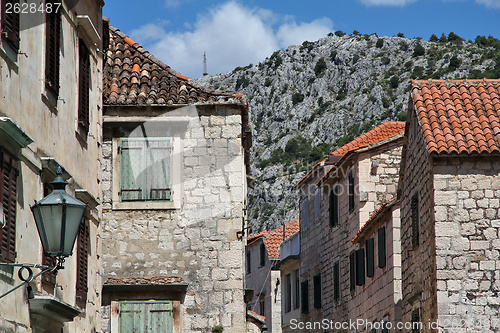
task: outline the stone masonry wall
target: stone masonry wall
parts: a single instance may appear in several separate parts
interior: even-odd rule
[[[417,126],[413,127],[413,123],[417,120],[414,113],[410,111],[408,115],[410,121],[407,127],[407,142],[402,164],[400,189],[401,225],[403,314],[402,318],[403,322],[408,323],[412,321],[412,312],[420,310],[422,322],[435,321],[437,317],[436,305],[437,301],[435,293],[436,287],[435,231],[434,226],[432,168],[431,160],[427,150],[421,127]],[[412,245],[411,212],[411,197],[418,192],[419,205],[419,245],[415,249]]]
[[[246,190],[246,178],[241,135],[242,127],[242,118],[239,111],[227,107],[217,106],[207,110],[200,107],[189,109],[197,111],[179,115],[189,123],[182,139],[182,177],[181,181],[182,201],[180,209],[162,210],[113,210],[112,195],[113,183],[120,179],[113,179],[113,163],[112,138],[119,130],[106,127],[103,145],[104,168],[103,173],[103,268],[105,277],[174,276],[182,277],[189,285],[181,309],[181,331],[186,332],[209,332],[214,325],[222,325],[225,332],[244,332],[245,313],[243,280],[244,276],[244,266],[243,241],[238,239],[237,234],[242,228]],[[109,322],[102,325],[109,328]]]
[[[473,327],[490,332],[500,332],[500,183],[498,158],[478,157],[476,158],[459,158],[435,159],[434,168],[434,183],[436,248],[438,320],[442,332],[456,332],[463,327],[469,329]]]

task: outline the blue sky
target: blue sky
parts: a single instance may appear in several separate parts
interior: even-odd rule
[[[293,44],[301,44],[305,40],[313,41],[339,30],[350,33],[356,30],[363,34],[377,33],[382,36],[394,36],[401,31],[407,38],[421,37],[427,41],[433,32],[439,37],[443,32],[447,35],[452,31],[463,38],[474,40],[477,35],[491,35],[500,39],[500,0],[325,0],[321,1],[307,0],[245,0],[148,0],[144,1],[120,0],[107,0],[103,14],[109,18],[112,25],[128,35],[158,58],[183,75],[198,79],[203,73],[203,52],[207,53],[207,69],[210,75],[227,72],[238,66],[245,66],[251,63],[257,64],[277,50],[284,49]]]

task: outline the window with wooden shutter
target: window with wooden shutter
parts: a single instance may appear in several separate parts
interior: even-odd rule
[[[309,282],[310,281],[306,280],[302,282],[301,283],[301,312],[304,314],[308,314],[309,312]]]
[[[349,213],[352,213],[354,210],[355,205],[355,201],[354,199],[355,197],[354,192],[355,188],[354,181],[354,175],[353,170],[351,170],[348,175],[348,187],[349,207]]]
[[[87,301],[88,283],[88,258],[90,247],[90,241],[89,226],[87,220],[84,218],[81,223],[78,235],[77,246],[77,275],[76,292],[77,300],[82,301]]]
[[[57,97],[59,93],[60,63],[60,49],[61,27],[61,11],[57,11],[53,10],[53,11],[45,13],[46,27],[45,26],[46,40],[45,76],[46,87]],[[46,0],[46,4],[50,3],[54,3],[54,0]]]
[[[89,105],[90,83],[90,53],[85,43],[82,39],[79,39],[79,91],[78,116],[78,125],[88,133],[89,127]]]
[[[364,248],[362,248],[356,251],[356,283],[359,287],[360,286],[364,285],[365,281],[365,253]]]
[[[418,192],[417,192],[412,196],[411,201],[411,217],[412,235],[411,233],[412,241],[412,245],[415,249],[419,244],[419,205]]]
[[[249,274],[251,273],[251,254],[249,250],[246,254],[246,273]]]
[[[120,197],[120,201],[172,201],[173,197],[172,182],[173,169],[173,149],[172,138],[120,138],[120,168],[121,166]]]
[[[386,249],[385,232],[385,228],[384,226],[378,229],[378,240],[377,238],[378,244],[378,268],[382,268],[386,266]]]
[[[173,314],[174,310],[172,301],[121,301],[119,304],[119,332],[155,333],[173,333],[174,319]]]
[[[295,301],[294,305],[294,309],[298,309],[300,306],[300,279],[299,270],[295,270],[294,274],[294,278],[295,282],[294,281],[295,286],[294,299]]]
[[[20,34],[20,17],[19,10],[14,10],[14,5],[19,6],[20,2],[19,0],[1,0],[1,29],[2,35],[6,40],[15,50],[19,50]]]
[[[0,150],[0,197],[1,201],[0,216],[3,226],[0,230],[1,236],[0,256],[2,261],[7,262],[15,262],[16,256],[16,217],[17,195],[18,162],[6,152]]]
[[[375,239],[371,238],[366,240],[366,274],[369,278],[374,276],[374,240]]]
[[[329,200],[329,217],[330,226],[333,227],[337,226],[339,221],[339,217],[338,196],[338,186],[336,186],[330,191]]]
[[[260,246],[260,267],[265,266],[266,262],[266,248],[264,243],[261,243]]]
[[[321,287],[321,276],[320,274],[313,276],[314,301],[314,307],[315,309],[319,309],[322,307],[321,296],[322,292]]]
[[[286,276],[285,274],[284,285],[284,289],[285,303],[284,305],[285,313],[287,313],[291,311],[292,303],[292,287],[291,274],[287,274]]]
[[[338,261],[334,263],[333,270],[334,293],[334,300],[337,301],[340,299],[340,265]]]
[[[354,250],[352,250],[349,255],[349,259],[350,277],[350,289],[351,293],[354,293],[356,285],[356,251]]]

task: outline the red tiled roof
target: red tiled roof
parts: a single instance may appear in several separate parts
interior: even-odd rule
[[[105,285],[156,285],[177,284],[183,284],[185,283],[182,278],[178,277],[168,276],[155,276],[153,277],[111,277],[106,280]]]
[[[378,218],[384,212],[395,204],[397,203],[396,198],[394,198],[382,204],[375,212],[360,229],[357,233],[356,235],[351,241],[352,244],[356,243],[359,239],[371,226]]]
[[[176,72],[160,61],[134,41],[114,27],[109,26],[110,37],[104,71],[104,82],[103,101],[104,105],[177,105],[201,103],[247,104],[246,99],[240,94],[213,91],[195,85],[192,80]]]
[[[280,257],[280,243],[287,239],[299,231],[300,227],[299,222],[299,218],[294,220],[285,224],[285,237],[283,237],[283,225],[277,228],[269,231],[263,231],[257,234],[249,236],[249,242],[262,237],[264,238],[264,242],[268,253],[268,257],[275,259]]]
[[[259,318],[265,322],[265,316],[263,316],[251,310],[247,310],[247,313],[251,314],[256,317]]]
[[[412,81],[412,94],[414,106],[422,128],[429,152],[439,154],[470,154],[474,153],[483,154],[496,153],[500,152],[500,80],[488,80],[466,80],[446,81],[442,80]]]

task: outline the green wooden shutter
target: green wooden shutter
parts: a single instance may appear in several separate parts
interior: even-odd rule
[[[122,138],[120,141],[120,168],[121,166],[120,197],[120,201],[138,201],[143,200],[143,190],[144,186],[142,178],[140,174],[144,167],[143,152],[144,148],[144,144],[143,140],[132,139],[128,138]]]
[[[123,301],[119,303],[119,333],[169,333],[173,332],[173,305],[172,301]]]
[[[333,268],[334,289],[334,300],[337,301],[340,299],[340,275],[339,262],[335,262]]]
[[[322,307],[321,298],[321,276],[320,274],[313,276],[314,299],[314,308],[319,309]]]
[[[301,311],[303,314],[308,314],[309,312],[309,282],[310,281],[306,280],[302,282],[301,283],[301,308],[302,308]]]
[[[385,231],[385,227],[382,227],[378,229],[378,268],[382,268],[386,266],[386,252]]]
[[[371,238],[366,240],[366,274],[369,278],[374,276],[374,240],[375,239]]]
[[[339,214],[338,207],[338,190],[336,185],[330,192],[329,201],[330,211],[329,209],[330,221],[330,227],[334,227],[338,225]]]
[[[356,283],[356,251],[354,250],[352,250],[349,255],[350,276],[350,289],[351,293],[353,293],[355,289]]]
[[[365,262],[364,258],[365,256],[364,251],[365,253],[364,248],[363,248],[356,251],[356,283],[358,286],[362,286],[365,282]]]

